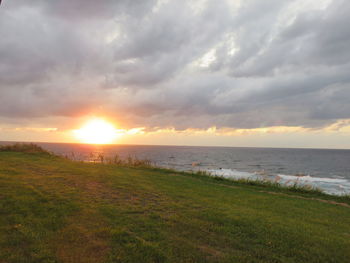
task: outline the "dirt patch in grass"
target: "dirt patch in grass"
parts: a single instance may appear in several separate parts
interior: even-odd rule
[[[117,191],[110,188],[105,184],[101,182],[95,181],[89,181],[84,184],[85,185],[80,185],[81,188],[83,188],[84,192],[88,194],[91,197],[101,199],[116,200],[121,198]]]
[[[60,262],[69,263],[87,263],[104,262],[110,250],[109,239],[109,231],[107,227],[107,224],[101,216],[91,211],[85,211],[74,216],[69,219],[66,226],[58,233],[53,242],[53,246],[56,251],[56,255]]]
[[[200,251],[208,255],[207,258],[207,259],[212,261],[216,261],[220,262],[220,259],[224,258],[224,253],[212,247],[210,247],[206,245],[202,245],[198,247]]]

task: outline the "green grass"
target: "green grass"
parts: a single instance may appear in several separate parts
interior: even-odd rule
[[[264,262],[348,262],[350,255],[350,203],[348,197],[332,197],[316,191],[302,191],[280,187],[270,184],[228,181],[198,174],[190,174],[155,168],[123,167],[110,164],[94,164],[75,162],[43,152],[31,153],[0,151],[0,263],[21,262],[25,263],[52,262],[138,262]]]

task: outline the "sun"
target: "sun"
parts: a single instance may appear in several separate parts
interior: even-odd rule
[[[95,119],[88,121],[84,126],[77,130],[73,130],[75,135],[78,140],[84,143],[93,144],[109,144],[113,142],[118,136],[118,133],[116,128],[110,123],[102,119]]]

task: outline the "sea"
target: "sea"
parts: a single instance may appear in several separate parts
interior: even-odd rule
[[[119,145],[99,145],[56,143],[35,143],[52,152],[78,161],[99,162],[98,156],[111,157],[117,155],[121,158],[126,158],[130,156],[140,159],[150,160],[156,166],[174,169],[182,171],[205,171],[211,175],[234,179],[267,180],[277,182],[283,185],[302,185],[320,189],[329,194],[338,195],[350,195],[350,150],[326,149],[305,149],[283,148],[255,148],[178,146]]]

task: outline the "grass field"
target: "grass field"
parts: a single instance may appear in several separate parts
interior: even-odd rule
[[[105,164],[90,164],[71,161],[45,153],[28,153],[1,151],[0,156],[0,263],[79,262],[85,263],[94,262],[239,262],[350,262],[350,198],[332,197],[316,192],[301,192],[265,185],[250,185],[243,183],[218,180],[205,176],[179,173],[165,169],[121,167]]]

